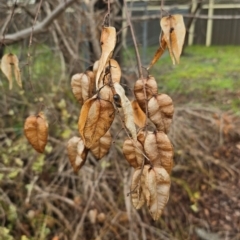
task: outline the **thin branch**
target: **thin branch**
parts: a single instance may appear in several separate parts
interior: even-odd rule
[[[35,26],[33,33],[36,34],[42,33],[43,32],[47,30],[47,29],[57,17],[65,11],[65,9],[78,0],[66,0],[62,2],[64,3],[59,4],[59,5],[52,13],[52,14],[47,17],[40,23],[36,25]],[[24,29],[15,33],[6,35],[5,38],[0,38],[0,42],[3,42],[3,40],[5,44],[12,44],[22,40],[30,36],[32,32],[32,27],[30,27],[25,29]]]

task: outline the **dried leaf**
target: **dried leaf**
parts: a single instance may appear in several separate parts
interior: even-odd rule
[[[86,160],[87,156],[88,150],[84,145],[84,144],[81,138],[77,137],[73,137],[68,141],[67,146],[68,156],[71,164],[75,173],[77,173],[81,168],[84,164]]]
[[[170,174],[171,171],[173,166],[173,148],[171,143],[167,135],[163,132],[148,132],[145,139],[144,144],[144,150],[146,154],[146,155],[149,159],[154,167],[162,167]]]
[[[131,189],[131,198],[133,206],[137,209],[139,209],[143,206],[146,201],[147,198],[149,198],[150,194],[145,184],[146,173],[146,169],[148,169],[148,166],[144,166],[144,168],[142,172],[141,169],[137,169],[135,170],[132,178]]]
[[[22,88],[21,74],[20,72],[19,65],[19,61],[16,55],[9,53],[10,54],[5,54],[2,58],[1,63],[1,67],[2,71],[5,75],[9,81],[9,88],[11,91],[12,87],[12,68],[13,66],[15,78],[17,82],[18,86]]]
[[[133,139],[136,140],[137,140],[137,136],[136,129],[134,122],[133,111],[131,103],[127,97],[126,98],[125,92],[121,85],[118,83],[114,83],[114,88],[116,92],[120,97],[121,99],[121,103],[124,115],[124,122],[126,127],[129,131],[131,134]]]
[[[164,52],[167,46],[167,41],[166,43],[165,38],[163,34],[161,37],[160,45],[153,58],[148,68],[146,69],[148,70],[153,66],[162,55]]]
[[[115,113],[114,107],[113,106],[111,102],[100,99],[97,95],[95,95],[84,103],[82,107],[78,123],[78,126],[80,134],[81,135],[85,145],[87,148],[91,148],[102,136],[104,136],[109,129],[114,119]]]
[[[137,100],[134,100],[131,102],[133,111],[134,119],[135,124],[141,128],[145,126],[146,120],[146,114],[143,112],[138,103]]]
[[[101,56],[99,60],[98,67],[98,69],[96,73],[96,89],[98,89],[103,85],[102,81],[101,81],[104,75],[104,72],[106,64],[109,60],[111,57],[116,44],[116,29],[113,27],[103,27],[100,40],[101,44],[102,51]]]
[[[156,81],[154,77],[150,76],[146,79],[141,79],[137,80],[134,86],[134,93],[139,105],[144,112],[146,112],[146,101],[144,91],[144,87],[145,85],[146,93],[146,97],[148,101],[152,96],[157,94],[158,93],[158,89]]]
[[[81,104],[82,104],[88,99],[91,97],[92,97],[94,85],[94,76],[92,72],[90,71],[85,72],[87,73],[82,73],[73,75],[71,81],[72,90],[74,95],[79,102]]]
[[[167,44],[172,61],[174,65],[179,63],[181,53],[184,42],[185,35],[186,31],[184,23],[183,16],[181,15],[170,15],[162,18],[160,22],[161,27],[164,33],[164,35],[163,36]]]
[[[90,149],[93,154],[96,158],[98,160],[99,160],[107,154],[111,146],[112,140],[111,134],[108,130],[107,133],[102,137],[94,144],[92,146]]]
[[[137,168],[141,168],[142,164],[144,160],[143,149],[143,147],[141,143],[137,141],[133,141],[132,139],[127,139],[124,141],[123,148],[123,153],[126,159],[132,167],[136,169]]]
[[[160,94],[155,96],[154,96],[149,100],[148,105],[148,116],[150,120],[154,123],[158,131],[163,131],[166,133],[168,132],[171,124],[174,111],[173,103],[171,98],[168,95],[164,94]]]
[[[163,210],[167,203],[169,198],[170,185],[171,181],[169,175],[164,168],[159,167],[155,167],[153,168],[149,168],[147,172],[145,180],[146,187],[149,191],[150,195],[149,201],[148,199],[147,204],[149,211],[154,221],[158,220],[161,215]]]
[[[24,133],[26,137],[29,142],[33,147],[36,151],[42,153],[44,150],[47,142],[48,134],[48,124],[46,120],[43,112],[41,112],[36,116],[30,116],[25,120],[24,127]]]

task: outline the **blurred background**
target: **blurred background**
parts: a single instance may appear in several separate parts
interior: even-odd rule
[[[137,211],[132,207],[130,196],[128,196],[133,170],[124,158],[122,152],[122,145],[127,136],[121,129],[121,123],[116,119],[110,129],[114,140],[108,155],[98,161],[89,153],[87,161],[76,176],[73,172],[66,153],[66,143],[73,136],[79,136],[77,123],[81,107],[72,94],[70,82],[73,74],[83,72],[98,59],[101,53],[99,39],[104,17],[107,11],[107,1],[99,0],[0,0],[0,58],[8,52],[18,55],[23,84],[23,90],[14,82],[13,90],[9,90],[7,78],[0,72],[0,239],[7,240],[107,240],[111,239],[172,240],[236,240],[240,239],[240,96],[240,0],[203,0],[127,1],[135,33],[143,67],[147,67],[159,46],[160,18],[170,14],[183,14],[187,31],[183,51],[179,65],[173,66],[167,50],[149,72],[158,81],[159,93],[167,93],[174,100],[175,112],[173,122],[169,136],[175,149],[170,198],[161,218],[155,222],[151,219],[146,206]],[[131,35],[126,20],[126,14],[122,0],[110,0],[111,6],[110,24],[116,27],[118,35],[114,56],[122,68],[122,81],[130,99],[134,98],[132,88],[138,78],[137,63]],[[23,134],[23,125],[27,116],[38,113],[42,108],[49,122],[49,138],[44,154],[39,154],[30,146]]]

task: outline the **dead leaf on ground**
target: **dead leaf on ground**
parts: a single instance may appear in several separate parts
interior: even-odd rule
[[[173,165],[173,148],[171,143],[167,135],[163,132],[148,132],[145,139],[144,144],[144,150],[146,154],[146,155],[149,159],[154,167],[162,167],[169,173],[171,172]]]
[[[161,27],[163,32],[163,36],[167,44],[172,61],[174,65],[179,63],[181,53],[184,42],[185,35],[186,31],[184,23],[183,16],[181,15],[168,15],[170,16],[163,17],[160,22]]]
[[[141,128],[145,126],[146,120],[146,114],[143,112],[138,103],[137,100],[134,100],[131,102],[133,111],[134,119],[135,124]]]
[[[24,133],[26,137],[29,142],[37,152],[42,153],[44,150],[47,143],[48,133],[48,124],[45,117],[43,112],[40,112],[38,115],[34,116],[30,116],[25,120],[24,127]]]
[[[149,75],[147,79],[138,79],[135,84],[134,87],[134,93],[137,101],[139,105],[144,112],[146,112],[146,105],[148,100],[154,95],[158,94],[158,88],[157,83],[154,77]],[[145,99],[144,88],[145,86],[146,94],[146,98],[148,99]]]
[[[91,148],[102,136],[104,136],[109,129],[114,119],[115,114],[115,110],[112,103],[111,102],[100,99],[97,95],[95,95],[84,103],[81,110],[78,125],[80,135],[81,135],[85,145],[87,148]]]
[[[167,203],[169,198],[170,187],[171,183],[170,177],[166,170],[164,168],[160,167],[156,167],[152,168],[149,168],[146,174],[145,181],[146,188],[148,189],[150,197],[147,200],[147,205],[149,209],[150,214],[155,221],[159,219],[159,218],[162,214],[163,210]]]
[[[174,111],[174,108],[172,100],[168,95],[164,94],[160,94],[153,96],[148,102],[148,116],[150,120],[154,123],[158,131],[163,131],[166,133],[168,133],[170,126],[171,125]]]
[[[106,131],[108,132],[103,136],[94,144],[93,145],[90,149],[93,154],[96,158],[98,160],[99,160],[105,156],[108,152],[111,146],[112,141],[112,137],[110,133],[110,131]]]
[[[22,88],[21,72],[19,68],[19,61],[16,55],[9,53],[10,54],[6,54],[2,57],[1,64],[1,69],[4,74],[7,78],[9,82],[9,88],[11,91],[12,87],[12,67],[14,72],[15,78],[16,80],[18,85]]]
[[[96,80],[95,78],[96,84],[96,89],[98,89],[103,85],[102,80],[103,76],[104,78],[105,70],[104,72],[106,64],[110,59],[112,57],[113,51],[115,47],[116,43],[116,29],[113,27],[103,27],[102,29],[101,36],[100,40],[101,46],[102,51],[101,56],[98,63],[98,68],[96,74]]]
[[[136,169],[137,168],[141,168],[142,165],[144,160],[143,149],[143,148],[142,144],[138,141],[134,141],[131,139],[126,139],[123,144],[123,154],[128,162],[132,167]]]
[[[117,94],[120,96],[121,100],[121,104],[124,115],[124,123],[126,127],[129,131],[131,134],[133,139],[136,140],[137,140],[137,136],[136,129],[134,122],[133,111],[131,103],[127,97],[126,98],[125,92],[121,85],[120,84],[116,82],[115,84],[114,82],[114,88]]]
[[[86,160],[88,152],[88,149],[85,147],[83,142],[81,138],[79,137],[73,137],[68,141],[67,146],[67,150],[69,159],[75,173],[77,173],[81,168],[84,164]]]

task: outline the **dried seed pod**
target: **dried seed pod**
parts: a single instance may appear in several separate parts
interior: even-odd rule
[[[110,64],[106,64],[109,65],[110,65],[110,70],[112,81],[113,83],[118,82],[119,84],[121,77],[121,69],[117,61],[113,59],[110,59]]]
[[[160,94],[155,96],[154,96],[149,100],[148,105],[148,114],[149,118],[155,125],[158,131],[163,131],[166,133],[168,132],[171,124],[174,111],[173,103],[171,98],[168,95],[164,94]]]
[[[133,139],[136,140],[137,140],[136,128],[134,122],[133,111],[131,103],[127,97],[126,98],[125,92],[121,85],[120,84],[116,82],[115,84],[114,82],[114,88],[117,94],[120,96],[121,100],[121,105],[123,110],[124,116],[124,122],[126,127],[129,131],[131,134]]]
[[[154,167],[162,167],[169,173],[171,172],[173,165],[173,148],[171,143],[167,135],[163,132],[148,132],[145,139],[144,144],[144,150],[146,154],[146,155],[149,159]]]
[[[147,200],[147,205],[149,209],[149,211],[152,217],[155,222],[161,216],[162,212],[168,201],[169,197],[170,188],[171,182],[169,174],[168,174],[164,168],[160,167],[155,167],[153,168],[149,168],[146,175],[145,180],[145,184],[147,189],[148,189],[150,197]]]
[[[141,168],[142,164],[144,160],[143,149],[143,147],[141,143],[137,141],[133,141],[132,139],[127,139],[124,141],[123,148],[123,153],[126,159],[132,167],[137,168]]]
[[[143,79],[143,82],[142,79],[137,80],[134,86],[134,93],[139,105],[144,112],[146,112],[146,100],[149,100],[152,96],[157,94],[158,93],[158,89],[156,81],[154,77],[150,76],[146,79]],[[144,85],[146,90],[146,95],[147,99],[145,99],[144,90]]]
[[[105,219],[106,219],[106,215],[103,213],[99,213],[97,216],[97,221],[100,223],[104,223]]]
[[[105,68],[106,64],[110,59],[112,55],[114,48],[116,44],[116,29],[113,27],[103,27],[101,34],[100,42],[101,42],[102,53],[98,64],[98,69],[96,73],[96,89],[98,89],[103,86],[102,81],[101,81],[104,75],[105,74],[102,74]]]
[[[48,133],[48,124],[45,117],[43,112],[40,112],[38,115],[34,116],[30,116],[25,120],[24,127],[24,133],[26,137],[29,142],[37,152],[42,153],[44,150],[47,143]]]
[[[142,172],[141,169],[135,169],[132,179],[131,188],[131,198],[133,206],[137,209],[139,209],[143,206],[146,201],[146,200],[150,198],[150,194],[148,189],[146,186],[145,181],[148,168],[149,170],[149,165],[145,165]]]
[[[100,99],[108,101],[113,102],[113,95],[111,87],[107,86],[109,85],[104,85],[104,87],[103,85],[99,91],[99,95]]]
[[[182,50],[183,45],[186,31],[184,23],[183,16],[181,15],[168,15],[170,16],[163,17],[160,22],[160,24],[164,34],[163,36],[167,44],[169,51],[173,64],[179,63],[180,57]]]
[[[82,107],[78,123],[79,132],[83,139],[84,143],[87,148],[91,148],[102,136],[104,136],[109,129],[114,119],[115,114],[115,110],[111,102],[104,100],[101,99],[96,95],[86,101]]]
[[[79,102],[81,104],[83,104],[88,98],[92,97],[93,92],[94,88],[94,76],[92,72],[88,71],[86,73],[82,73],[73,75],[71,81],[72,90],[75,97]]]
[[[88,152],[88,149],[85,147],[83,142],[81,138],[77,137],[73,137],[68,141],[67,145],[67,149],[69,160],[75,173],[77,173],[81,168],[84,164],[86,160]]]
[[[19,61],[16,55],[9,53],[10,54],[6,54],[2,57],[1,64],[1,69],[4,74],[7,78],[9,82],[9,88],[11,91],[12,87],[12,67],[13,67],[15,78],[17,82],[18,86],[22,88],[22,84],[20,71],[19,66]]]
[[[107,133],[102,137],[94,144],[92,146],[90,149],[93,154],[96,158],[98,160],[99,160],[107,154],[111,146],[112,140],[111,134],[108,130]]]

